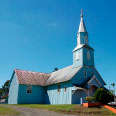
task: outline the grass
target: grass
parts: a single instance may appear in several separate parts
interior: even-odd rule
[[[20,113],[12,109],[6,107],[0,106],[0,116],[15,116],[13,115],[18,116]]]
[[[25,105],[15,105],[21,107],[26,107],[39,109],[43,109],[51,111],[59,112],[60,113],[71,114],[75,114],[81,116],[86,116],[84,115],[89,116],[116,116],[116,114],[115,114],[107,109],[103,108],[104,107],[96,108],[86,108],[79,105],[45,105],[31,104],[25,104],[27,105],[23,104]]]

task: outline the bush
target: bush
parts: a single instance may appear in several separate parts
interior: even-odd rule
[[[88,96],[86,97],[85,98],[86,102],[90,103],[94,101],[94,97]]]
[[[101,88],[97,89],[97,90],[94,95],[94,99],[97,103],[98,102],[105,104],[110,103],[108,102],[113,101],[113,96],[111,92],[107,91],[102,88]]]

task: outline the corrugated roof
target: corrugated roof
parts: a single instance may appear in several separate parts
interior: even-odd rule
[[[54,84],[57,83],[67,81],[71,79],[82,67],[73,68],[72,64],[71,66],[69,66],[67,67],[54,72],[53,72],[46,82],[46,85]]]
[[[35,85],[39,85],[43,86],[57,83],[62,82],[64,82],[70,80],[82,67],[73,68],[72,64],[71,66],[69,66],[65,68],[61,69],[50,74],[46,73],[35,72],[22,70],[18,69],[15,69],[15,73],[17,77],[19,84]]]
[[[51,74],[37,72],[27,71],[23,70],[15,69],[15,73],[17,77],[19,84],[23,84],[36,85],[43,85],[41,86],[45,85],[45,83],[50,76]]]

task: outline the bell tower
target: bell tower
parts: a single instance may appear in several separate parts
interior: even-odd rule
[[[81,18],[79,27],[77,35],[77,45],[76,47],[73,51],[73,65],[74,69],[76,67],[83,66],[87,66],[94,67],[94,49],[89,46],[88,37],[88,33],[85,26],[83,18],[83,13],[81,9]]]

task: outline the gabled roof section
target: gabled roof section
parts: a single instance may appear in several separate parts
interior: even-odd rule
[[[88,81],[88,85],[89,84],[94,80],[96,80],[96,81],[99,85],[100,86],[102,87],[101,83],[99,82],[95,75]]]
[[[45,73],[35,72],[22,70],[16,69],[14,71],[17,77],[19,84],[34,85],[39,85],[44,86],[46,81],[47,81],[47,80],[51,75],[52,74]]]
[[[72,64],[71,66],[69,66],[67,67],[54,72],[53,72],[46,82],[46,86],[47,85],[58,83],[67,81],[72,79],[73,75],[74,77],[75,75],[82,67],[73,68]]]
[[[77,46],[76,45],[76,49],[75,47],[72,52],[73,52],[79,49],[84,48],[88,48],[92,50],[95,50],[93,48],[88,45],[82,44]]]
[[[84,83],[76,84],[75,86],[83,88],[88,89],[88,86],[86,85],[90,84],[91,84],[91,83],[94,79],[98,84],[100,87],[104,87],[102,85],[96,77],[95,75],[90,77],[89,77],[82,82]]]

